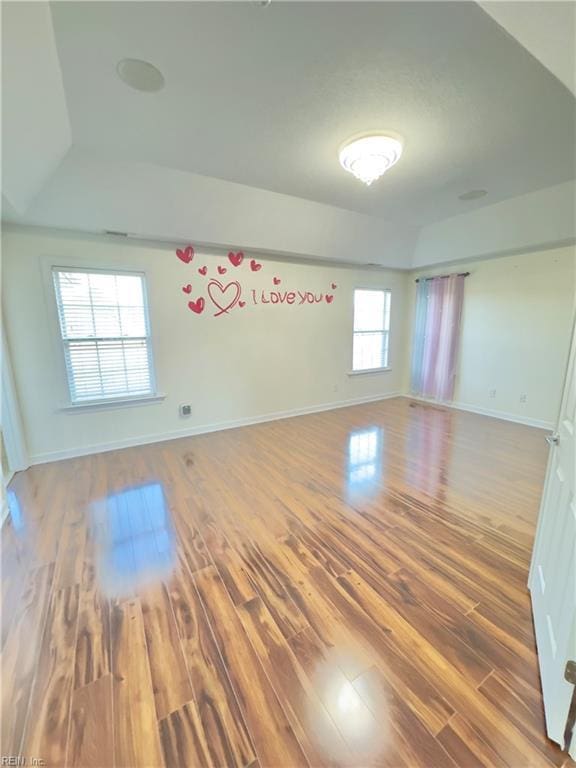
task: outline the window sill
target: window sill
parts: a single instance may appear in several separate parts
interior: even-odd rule
[[[89,401],[76,404],[70,404],[62,407],[58,410],[71,414],[92,411],[107,410],[128,407],[137,407],[161,402],[166,398],[166,394],[156,394],[152,395],[125,398],[109,399],[93,401]]]
[[[348,376],[353,376],[382,373],[393,370],[391,367],[380,367],[382,368],[377,368],[361,370],[353,370],[348,372]]]

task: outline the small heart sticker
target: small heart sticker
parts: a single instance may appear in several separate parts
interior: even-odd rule
[[[187,285],[182,287],[182,291],[187,294],[190,294],[192,289],[192,285],[191,284],[187,284]]]
[[[333,302],[334,296],[332,295],[328,295],[328,293],[325,297],[326,301],[329,304]]]
[[[334,290],[337,288],[337,284],[333,283],[331,283],[331,287],[333,291]]]
[[[177,249],[176,254],[179,259],[185,263],[189,263],[192,261],[194,254],[194,250],[192,246],[188,246],[184,249]]]
[[[242,262],[244,258],[243,252],[233,253],[235,252],[229,252],[228,256],[229,262],[235,267],[239,267]]]
[[[201,314],[205,307],[205,301],[203,297],[199,297],[196,301],[192,301],[188,302],[188,306],[190,310],[197,314]]]
[[[199,274],[204,275],[208,274],[207,273],[207,267],[205,266],[202,267],[198,269]]]
[[[280,278],[274,277],[273,280],[274,285],[279,285],[281,283],[281,279]]]
[[[262,265],[261,263],[257,263],[253,258],[250,262],[250,267],[253,272],[259,271],[261,269]]]
[[[246,302],[241,300],[241,301],[238,302],[240,308],[243,308],[246,304]]]
[[[218,266],[217,269],[218,273],[221,275],[225,274],[227,271],[227,269],[226,268],[222,266]]]

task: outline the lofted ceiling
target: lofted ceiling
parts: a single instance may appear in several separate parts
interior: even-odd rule
[[[65,99],[66,124],[71,134],[59,164],[47,180],[45,172],[31,205],[11,193],[11,179],[5,176],[4,193],[14,210],[5,217],[20,222],[89,230],[116,229],[147,237],[203,240],[319,257],[410,267],[419,231],[440,222],[554,189],[569,189],[575,174],[575,99],[570,90],[475,2],[276,2],[264,8],[252,2],[61,2],[51,3],[51,37]],[[341,169],[336,158],[339,145],[353,134],[371,129],[396,131],[406,139],[403,159],[369,189]],[[118,61],[127,57],[150,61],[163,72],[166,87],[155,94],[132,91],[115,74]],[[12,164],[27,166],[29,156],[15,125],[5,126],[5,155],[13,142]],[[4,34],[9,35],[16,17],[20,50],[27,34],[33,39],[33,12],[28,10],[29,27],[12,11],[5,13]],[[35,131],[55,122],[49,104],[62,110],[44,87],[43,113],[35,115]],[[4,70],[14,93],[22,83],[21,69]],[[458,196],[474,189],[487,189],[487,196],[463,203]],[[32,103],[33,79],[28,77],[26,105]],[[565,43],[574,58],[574,42],[569,34]],[[48,55],[35,64],[46,73]]]

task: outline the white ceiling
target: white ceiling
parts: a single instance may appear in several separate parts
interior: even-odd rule
[[[57,53],[74,147],[26,210],[8,193],[11,179],[5,176],[4,192],[18,213],[6,217],[22,222],[83,229],[116,229],[169,239],[214,238],[217,220],[232,218],[236,228],[223,223],[219,242],[329,258],[410,266],[417,229],[514,198],[565,184],[575,176],[575,99],[567,88],[474,2],[274,2],[264,9],[254,3],[150,2],[61,2],[52,4],[52,45]],[[402,161],[369,189],[338,167],[338,144],[356,132],[389,128],[406,138]],[[125,56],[150,61],[162,70],[167,86],[157,94],[130,91],[116,76],[116,63]],[[29,52],[35,33],[33,20],[11,26],[12,13],[5,14],[4,32]],[[15,125],[5,126],[5,151],[26,164],[25,144]],[[26,89],[26,104],[34,103],[31,77],[23,84],[20,67],[4,67],[4,76],[14,91]],[[132,189],[143,173],[152,187],[140,192],[141,200],[127,199],[120,186]],[[463,204],[457,195],[477,188],[489,190],[484,198]],[[574,60],[575,42],[569,33],[559,44]],[[281,234],[283,213],[291,213],[290,228],[305,231]],[[193,209],[173,199],[185,189]],[[45,64],[29,54],[28,71]],[[361,233],[354,246],[344,232]],[[533,2],[514,6],[566,5]],[[45,124],[45,114],[37,114],[37,127]],[[264,233],[268,218],[274,221],[274,229]],[[48,111],[45,87],[42,109]],[[202,229],[213,218],[215,227]]]

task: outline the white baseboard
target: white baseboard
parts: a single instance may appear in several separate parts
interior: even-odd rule
[[[325,411],[333,410],[403,396],[401,392],[375,395],[331,403],[315,405],[302,408],[276,412],[259,416],[195,426],[167,432],[130,438],[87,446],[81,448],[41,453],[30,456],[30,461],[33,465],[56,461],[125,448],[165,441],[218,431],[226,430]]]
[[[530,418],[495,410],[486,409],[465,403],[453,402],[448,403],[435,400],[428,398],[406,394],[401,396],[403,397],[428,404],[469,412],[494,418],[526,425],[547,430],[554,430],[554,423],[542,420]]]

